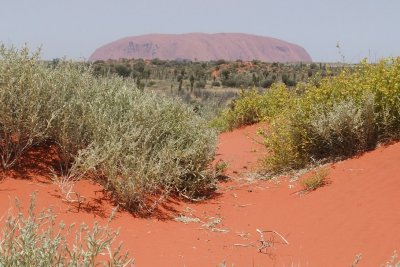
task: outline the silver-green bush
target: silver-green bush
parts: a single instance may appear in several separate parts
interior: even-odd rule
[[[85,224],[81,224],[78,228],[74,224],[67,226],[62,222],[56,224],[56,218],[50,210],[40,212],[39,214],[35,212],[35,197],[33,197],[26,216],[24,216],[19,206],[18,200],[16,203],[17,214],[9,213],[2,226],[2,233],[0,237],[0,266],[57,266],[61,267],[66,266],[72,267],[85,266],[133,266],[133,259],[129,257],[128,252],[121,254],[122,244],[114,245],[116,239],[118,235],[118,231],[113,230],[106,225],[102,226],[96,222],[91,229]]]
[[[21,155],[25,152],[33,145],[42,141],[46,138],[49,128],[54,117],[50,115],[44,120],[43,115],[46,111],[46,104],[51,101],[52,95],[48,93],[47,82],[47,70],[44,66],[38,62],[39,51],[31,55],[28,49],[24,48],[19,51],[15,49],[7,49],[1,44],[0,49],[0,135],[0,147],[1,167],[5,169],[13,166]]]
[[[375,146],[376,144],[377,129],[374,114],[374,100],[372,95],[366,95],[358,106],[352,99],[342,101],[335,104],[327,110],[325,106],[316,106],[310,121],[309,125],[302,125],[309,127],[308,134],[311,141],[309,150],[311,155],[317,158],[321,158],[329,156],[348,156]]]
[[[205,121],[199,117],[190,109],[177,100],[173,99],[163,98],[155,94],[142,92],[122,84],[117,84],[118,90],[106,90],[116,85],[109,84],[110,80],[97,80],[97,88],[103,88],[96,98],[91,107],[91,115],[87,117],[89,125],[93,125],[91,133],[91,141],[86,148],[82,150],[74,167],[80,174],[94,169],[101,172],[104,178],[101,180],[105,186],[113,191],[117,199],[123,203],[129,208],[146,207],[145,199],[152,199],[154,195],[176,192],[191,197],[199,196],[214,185],[214,179],[208,171],[209,163],[213,156],[216,139],[214,131],[208,128]]]
[[[45,142],[54,142],[58,148],[62,175],[75,179],[89,173],[115,194],[115,199],[130,209],[150,210],[169,193],[179,194],[191,198],[197,197],[213,188],[215,180],[209,171],[210,163],[214,155],[216,143],[216,132],[207,126],[207,121],[196,115],[194,111],[177,99],[172,99],[149,92],[144,92],[137,89],[132,80],[117,77],[101,78],[94,77],[90,68],[83,64],[61,61],[55,66],[48,66],[39,60],[39,52],[31,56],[27,47],[20,50],[14,48],[8,49],[2,46],[0,52],[0,149],[3,170],[16,164],[19,158],[34,144]]]

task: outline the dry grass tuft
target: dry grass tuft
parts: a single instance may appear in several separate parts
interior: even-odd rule
[[[327,178],[329,171],[325,168],[321,168],[313,172],[310,176],[309,176],[301,180],[300,183],[303,186],[304,190],[310,192],[315,190],[320,187],[321,187],[327,184]]]

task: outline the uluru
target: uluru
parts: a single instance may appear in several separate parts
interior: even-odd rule
[[[298,45],[274,38],[241,33],[217,33],[213,34],[199,33],[189,33],[185,34],[150,34],[123,38],[104,45],[95,50],[88,61],[106,60],[111,59],[117,60],[122,58],[129,59],[136,59],[140,58],[145,59],[178,60],[205,61],[217,60],[222,59],[231,61],[238,60],[250,61],[251,60],[259,60],[269,62],[311,62],[312,60],[310,56],[304,48]]]

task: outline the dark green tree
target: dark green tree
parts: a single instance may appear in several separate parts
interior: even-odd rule
[[[121,64],[120,64],[115,67],[115,69],[116,73],[121,76],[124,77],[129,77],[131,75],[131,71],[132,71],[128,66]]]
[[[178,90],[181,91],[182,90],[183,78],[183,77],[180,73],[177,77],[177,80],[179,84],[178,86]]]
[[[189,79],[190,83],[190,88],[192,93],[193,92],[194,82],[195,82],[195,78],[193,74],[191,74]]]

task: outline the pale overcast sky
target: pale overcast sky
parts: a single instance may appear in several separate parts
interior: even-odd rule
[[[42,57],[48,59],[65,56],[70,59],[87,59],[96,48],[106,43],[129,36],[152,33],[177,33],[200,32],[212,33],[223,32],[241,32],[273,37],[301,45],[308,51],[314,61],[336,62],[342,60],[336,47],[338,41],[347,62],[356,62],[365,57],[370,57],[373,61],[378,58],[390,56],[400,56],[400,0],[274,0],[114,0],[0,0],[0,43],[19,46],[26,42],[32,48],[42,45]]]

